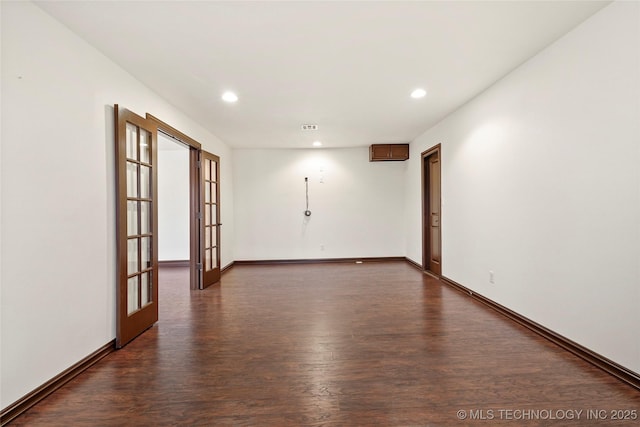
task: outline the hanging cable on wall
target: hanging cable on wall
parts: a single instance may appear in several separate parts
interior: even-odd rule
[[[309,209],[309,200],[308,181],[308,177],[305,177],[306,196],[306,210],[304,211],[304,215],[308,217],[311,216],[311,212]]]

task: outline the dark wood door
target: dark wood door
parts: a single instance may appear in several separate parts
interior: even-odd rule
[[[201,151],[201,212],[203,212],[201,226],[201,257],[202,273],[201,288],[203,289],[219,281],[221,272],[220,265],[220,224],[219,165],[219,157],[205,151]]]
[[[429,193],[430,247],[429,270],[436,274],[441,274],[440,267],[441,256],[440,249],[440,218],[441,214],[440,197],[440,170],[439,153],[437,152],[429,156]]]
[[[152,122],[116,105],[114,109],[115,115],[116,198],[117,266],[117,322],[116,345],[119,349],[158,321],[158,292],[157,195],[157,128]]]
[[[425,270],[436,275],[441,275],[441,187],[440,146],[436,146],[422,154],[423,198],[423,265]]]

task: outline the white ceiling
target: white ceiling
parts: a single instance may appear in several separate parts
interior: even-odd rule
[[[232,147],[310,147],[312,140],[320,139],[326,147],[352,147],[380,143],[409,142],[608,3],[595,1],[543,1],[319,2],[161,1],[147,2],[93,1],[39,1],[38,5]],[[219,98],[224,90],[234,90],[240,98],[236,104],[226,104]],[[419,101],[408,96],[415,87],[424,87],[429,94]],[[299,129],[303,123],[319,124],[319,131],[304,132]]]

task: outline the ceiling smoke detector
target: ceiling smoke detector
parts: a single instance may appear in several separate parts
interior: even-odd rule
[[[316,124],[303,124],[301,127],[302,131],[318,130],[318,125]]]

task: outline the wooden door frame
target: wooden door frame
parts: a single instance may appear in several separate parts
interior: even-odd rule
[[[202,270],[200,267],[201,254],[200,249],[200,221],[199,217],[200,207],[200,175],[199,164],[200,160],[201,144],[163,121],[148,113],[145,117],[155,123],[158,131],[181,143],[186,144],[189,149],[189,173],[190,225],[190,255],[189,259],[190,275],[190,289],[199,289],[202,279]]]
[[[428,217],[427,206],[429,198],[430,190],[426,183],[426,172],[425,163],[432,154],[437,154],[440,162],[440,172],[442,172],[442,163],[441,144],[438,144],[426,150],[421,153],[421,177],[422,231],[422,258],[423,272],[439,278],[442,273],[442,201],[442,192],[440,188],[440,232],[438,238],[438,247],[440,255],[440,274],[433,273],[429,267],[430,245],[430,241],[427,237],[430,232],[431,225],[427,218]]]

